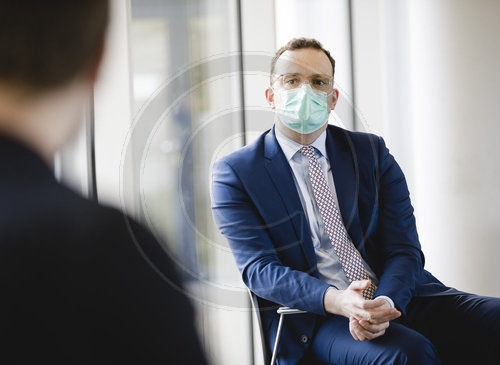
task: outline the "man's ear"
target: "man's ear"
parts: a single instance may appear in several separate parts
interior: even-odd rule
[[[273,89],[269,87],[265,91],[265,96],[268,103],[272,108],[273,109],[275,109],[275,104],[274,97],[275,95]]]
[[[334,109],[338,100],[339,96],[339,90],[335,89],[333,89],[332,96],[331,95],[332,105],[332,110]]]

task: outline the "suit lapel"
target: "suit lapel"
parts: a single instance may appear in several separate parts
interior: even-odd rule
[[[265,137],[265,167],[275,186],[287,211],[302,248],[305,257],[314,274],[317,276],[317,263],[311,237],[310,229],[294,182],[291,168],[275,137],[274,127]]]

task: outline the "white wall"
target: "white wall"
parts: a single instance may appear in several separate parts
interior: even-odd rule
[[[413,128],[416,179],[415,184],[417,197],[416,202],[421,238],[428,256],[429,267],[444,281],[458,288],[488,295],[500,296],[500,268],[497,264],[500,257],[500,227],[498,223],[500,199],[500,151],[497,142],[500,131],[500,104],[498,100],[500,81],[499,63],[500,53],[500,2],[492,0],[470,1],[462,0],[420,1],[411,3],[412,23],[412,90],[414,107]]]
[[[499,133],[500,104],[497,100],[500,77],[498,61],[500,54],[500,2],[493,0],[407,0],[353,0],[354,30],[355,98],[371,129],[386,138],[389,146],[406,173],[416,214],[421,241],[427,260],[427,268],[445,283],[462,290],[487,295],[500,296],[500,268],[497,264],[500,254],[498,215],[496,209],[500,202],[500,151],[495,142]]]

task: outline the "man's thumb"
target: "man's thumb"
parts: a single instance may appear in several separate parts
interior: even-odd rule
[[[362,290],[367,289],[370,285],[370,280],[359,280],[357,281],[353,281],[349,286],[350,289],[357,290]]]

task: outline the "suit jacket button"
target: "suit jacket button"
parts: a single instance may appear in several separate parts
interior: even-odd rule
[[[303,344],[306,344],[308,341],[309,340],[307,336],[306,335],[302,335],[300,339]]]

